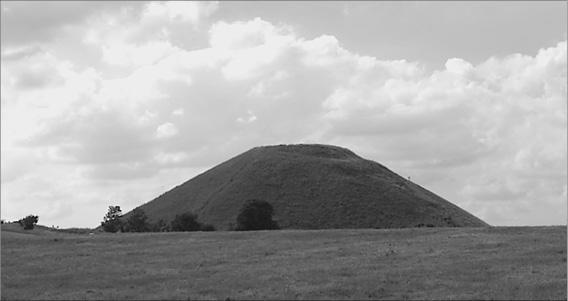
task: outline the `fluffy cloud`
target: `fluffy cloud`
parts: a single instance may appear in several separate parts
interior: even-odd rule
[[[38,191],[31,196],[41,202],[49,221],[60,219],[59,210],[70,207],[77,213],[86,208],[103,208],[86,224],[71,216],[66,221],[89,226],[96,224],[111,199],[129,209],[156,196],[201,171],[254,146],[266,144],[311,142],[343,145],[368,158],[381,162],[431,189],[493,224],[523,224],[564,223],[566,216],[566,40],[533,55],[514,54],[503,58],[493,57],[476,66],[460,58],[449,58],[441,70],[429,71],[418,62],[380,60],[348,51],[334,36],[325,35],[310,39],[302,38],[290,26],[273,24],[258,18],[246,21],[206,23],[217,7],[215,3],[145,3],[135,10],[125,9],[118,13],[105,12],[91,16],[82,32],[82,43],[76,47],[97,47],[98,59],[89,69],[46,46],[2,53],[8,60],[2,64],[2,197],[2,211],[18,217],[33,204],[26,191]],[[205,44],[200,46],[180,36],[182,32],[204,38]],[[41,193],[33,185],[39,178],[46,183]]]
[[[110,11],[125,6],[125,3],[117,3],[80,1],[72,2],[62,5],[54,1],[30,2],[22,1],[20,2],[1,2],[1,9],[2,16],[1,21],[1,27],[2,47],[42,43],[59,37],[57,35],[81,23],[85,19],[95,13],[102,11]]]
[[[216,10],[218,6],[218,2],[206,2],[184,1],[171,1],[167,2],[152,2],[145,6],[142,17],[145,21],[143,22],[160,22],[165,16],[169,22],[188,22],[193,24],[197,24],[203,16],[208,16]]]
[[[156,137],[160,139],[170,138],[173,137],[178,134],[179,131],[175,125],[169,122],[168,122],[159,126],[156,130]]]

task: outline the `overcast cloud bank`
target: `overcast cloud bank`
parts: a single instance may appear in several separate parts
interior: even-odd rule
[[[420,61],[382,60],[345,49],[333,35],[322,35],[312,39],[302,37],[288,24],[274,24],[260,18],[231,22],[211,20],[219,4],[183,2],[124,5],[118,12],[96,4],[77,18],[56,18],[57,22],[17,25],[18,4],[2,4],[2,79],[1,83],[2,137],[2,218],[15,219],[30,213],[39,214],[41,223],[69,226],[94,226],[101,220],[108,205],[119,205],[128,210],[149,200],[198,173],[254,146],[284,143],[322,143],[344,146],[365,157],[378,161],[494,225],[565,224],[567,191],[566,40],[535,50],[534,55],[513,54],[503,57],[491,57],[476,66],[460,58],[448,58],[444,67],[429,72]],[[30,34],[39,28],[44,32],[41,36]]]

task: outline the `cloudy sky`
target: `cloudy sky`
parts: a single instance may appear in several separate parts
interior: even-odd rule
[[[29,214],[40,215],[40,224],[68,227],[94,227],[101,221],[109,205],[121,205],[126,212],[223,161],[256,146],[286,143],[323,143],[346,147],[366,158],[375,160],[465,209],[493,225],[533,225],[566,224],[567,200],[567,12],[566,1],[548,2],[246,2],[1,2],[1,217],[11,221]]]

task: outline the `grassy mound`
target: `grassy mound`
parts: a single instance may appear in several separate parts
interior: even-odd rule
[[[296,229],[353,228],[398,228],[424,226],[439,227],[466,227],[488,226],[483,221],[431,192],[401,177],[379,163],[364,159],[345,148],[326,145],[278,145],[254,148],[227,161],[176,187],[141,207],[152,223],[161,219],[168,222],[181,212],[191,211],[199,216],[200,221],[210,224],[221,230],[234,227],[235,219],[245,201],[251,199],[265,200],[274,207],[275,219],[281,228]]]

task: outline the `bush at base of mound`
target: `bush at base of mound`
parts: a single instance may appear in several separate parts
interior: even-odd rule
[[[178,232],[189,231],[215,231],[214,226],[207,224],[203,224],[199,223],[195,214],[189,212],[180,215],[176,215],[176,216],[170,225],[170,231]]]
[[[268,202],[260,200],[250,200],[246,201],[237,217],[237,224],[236,231],[259,230],[270,230],[279,229],[278,224],[272,220],[273,213],[274,211],[272,206]]]

